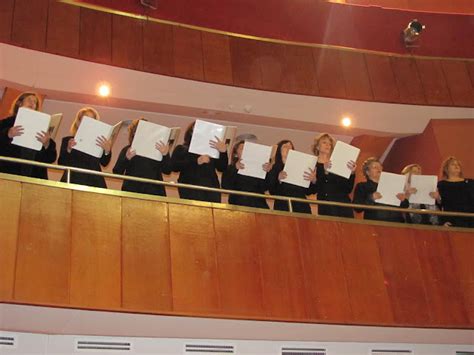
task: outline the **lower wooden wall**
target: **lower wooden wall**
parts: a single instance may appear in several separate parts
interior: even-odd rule
[[[474,234],[470,232],[424,229],[334,221],[188,205],[172,202],[142,200],[128,196],[102,194],[0,179],[0,221],[2,228],[0,239],[0,301],[106,310],[119,310],[165,314],[327,323],[474,328]]]

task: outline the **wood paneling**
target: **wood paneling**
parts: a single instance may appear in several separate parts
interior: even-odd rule
[[[419,104],[426,104],[426,100],[421,81],[418,72],[415,60],[410,58],[391,57],[392,66],[401,100],[402,103]]]
[[[173,50],[175,75],[184,78],[198,80],[204,80],[203,56],[201,32],[181,27],[173,27]]]
[[[229,39],[228,36],[206,32],[202,32],[203,59],[204,71],[204,80],[215,83],[233,85],[232,68]]]
[[[364,54],[352,51],[339,51],[340,60],[346,88],[346,97],[350,99],[369,100],[373,100],[373,95],[370,81]]]
[[[284,47],[285,66],[283,76],[283,84],[282,82],[283,91],[293,93],[309,95],[317,95],[319,92],[316,76],[316,71],[313,56],[312,49],[308,47],[298,46],[287,46]]]
[[[365,54],[365,58],[369,74],[372,91],[374,96],[374,100],[378,101],[393,102],[397,103],[400,102],[400,97],[392,67],[390,57],[381,55],[369,54]]]
[[[307,314],[303,295],[305,295],[304,283],[303,268],[298,237],[298,220],[290,217],[265,215],[266,214],[256,214],[257,226],[264,226],[255,237],[258,241],[258,246],[260,253],[262,273],[265,315],[273,317],[287,319],[299,319],[306,318]]]
[[[190,312],[194,314],[216,314],[220,309],[215,234],[214,230],[212,209],[206,208],[173,204],[169,204],[170,242],[172,273],[173,303],[173,310],[180,312]]]
[[[19,228],[21,193],[22,195],[21,183],[12,181],[1,180],[0,185],[0,194],[1,198],[0,209],[0,224],[2,228],[0,240],[0,300],[13,300],[13,289],[14,283],[18,233]]]
[[[172,310],[170,249],[167,205],[163,203],[127,198],[122,198],[122,307],[128,309],[159,312]]]
[[[136,70],[143,70],[143,22],[144,21],[128,17],[118,15],[114,15],[112,18],[112,64]]]
[[[15,0],[2,0],[0,3],[0,42],[10,42],[11,38],[12,26],[13,16],[13,12]]]
[[[264,305],[262,286],[262,277],[258,246],[256,235],[260,232],[253,213],[214,209],[214,221],[216,237],[217,257],[221,308],[228,314],[259,316],[263,313]]]
[[[49,0],[37,0],[33,1],[29,0],[15,0],[12,30],[12,42],[17,45],[38,50],[44,50],[46,46],[46,36]]]
[[[262,89],[262,74],[259,61],[259,49],[258,42],[251,40],[232,37],[230,39],[231,56],[233,75],[234,85],[258,89]]]
[[[23,184],[22,189],[20,224],[19,230],[14,297],[15,301],[26,302],[34,301],[38,302],[68,304],[69,298],[70,253],[71,201],[72,191],[65,189],[49,189],[46,195],[43,186]]]
[[[144,42],[143,46],[144,54],[144,70],[150,72],[168,75],[174,75],[173,33],[172,27],[167,25],[147,21],[143,25],[143,38]]]
[[[452,103],[451,97],[449,92],[441,63],[439,60],[426,60],[416,59],[417,67],[423,87],[426,99],[428,104],[441,105],[451,105]]]
[[[259,57],[258,61],[260,66],[260,70],[262,74],[262,88],[266,90],[277,91],[283,91],[283,87],[282,84],[285,65],[284,50],[284,45],[275,43],[261,42],[259,45]]]
[[[79,44],[80,22],[80,8],[62,3],[55,0],[50,0],[49,6],[48,21],[47,34],[46,51],[53,53],[73,57],[79,57]]]
[[[106,64],[112,64],[112,15],[107,13],[81,8],[80,13],[80,58],[83,59]]]
[[[441,61],[445,79],[451,95],[450,95],[454,105],[465,106],[474,106],[474,86],[470,79],[468,68],[466,62],[452,60],[454,61]]]
[[[342,67],[338,50],[330,49],[314,48],[313,53],[316,69],[316,75],[318,83],[320,95],[324,96],[346,98],[346,90]]]
[[[71,306],[118,309],[121,305],[121,201],[119,197],[83,192],[73,191],[72,207],[71,276],[70,300]]]

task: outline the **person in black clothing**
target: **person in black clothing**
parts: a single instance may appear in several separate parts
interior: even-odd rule
[[[96,144],[103,149],[103,154],[99,159],[86,153],[73,149],[76,144],[74,137],[84,116],[86,116],[100,121],[99,113],[94,109],[90,107],[86,107],[79,110],[71,127],[71,132],[72,136],[67,136],[62,139],[60,154],[58,161],[58,164],[68,166],[98,171],[101,171],[101,166],[105,167],[108,165],[111,159],[111,141],[102,136],[98,138]],[[102,176],[93,175],[81,173],[71,172],[70,182],[73,183],[103,188],[107,188],[105,180]],[[65,182],[67,181],[67,174],[65,171],[60,181]]]
[[[131,147],[140,119],[135,119],[128,128],[129,132],[129,145],[125,146],[121,151],[113,170],[114,174],[123,174],[131,176],[163,181],[163,174],[171,174],[171,167],[169,151],[169,145],[162,142],[156,142],[155,148],[163,155],[162,162],[145,157],[137,156],[135,151]],[[148,194],[166,196],[165,187],[162,185],[147,183],[124,180],[122,187],[122,191],[127,191]]]
[[[228,166],[222,177],[222,187],[225,189],[258,193],[263,194],[268,190],[268,181],[264,179],[238,174],[239,170],[245,169],[245,165],[241,162],[241,157],[245,141],[238,141],[234,146],[232,152],[231,165]],[[229,204],[268,209],[268,205],[265,198],[251,197],[233,194],[229,194]],[[262,166],[262,170],[268,173],[272,167],[269,161]]]
[[[310,187],[306,188],[284,182],[287,176],[286,172],[283,170],[289,150],[295,149],[292,142],[288,140],[282,140],[277,144],[277,148],[275,156],[275,162],[272,168],[268,174],[269,190],[272,195],[286,196],[305,199],[307,195],[312,194],[315,188],[314,185],[316,182],[316,169],[305,172],[304,179],[311,182]],[[293,212],[304,213],[311,214],[311,209],[309,204],[300,202],[292,202],[292,208]],[[289,211],[288,202],[281,200],[275,200],[274,206],[274,210]]]
[[[378,183],[383,167],[379,160],[376,158],[368,158],[363,164],[362,170],[367,180],[368,181],[357,183],[354,194],[353,202],[357,204],[376,205],[384,206],[375,201],[383,197],[377,191]],[[372,209],[356,209],[356,212],[364,212],[364,219],[404,223],[405,221],[402,213],[398,212]],[[400,201],[400,207],[407,208],[408,206],[408,201],[402,191],[396,195]]]
[[[15,136],[21,136],[24,130],[22,126],[14,126],[17,114],[20,107],[27,108],[34,110],[39,110],[40,99],[36,93],[26,92],[18,96],[12,105],[11,116],[0,121],[0,155],[16,158],[24,159],[46,163],[52,163],[57,159],[56,143],[50,137],[49,132],[37,132],[36,139],[43,144],[41,151],[37,151],[33,149],[22,147],[12,144],[12,141]],[[31,165],[6,162],[0,162],[0,172],[37,178],[48,179],[47,169],[42,167],[36,167]]]
[[[217,160],[206,155],[200,155],[188,152],[194,128],[194,122],[186,130],[183,144],[176,147],[173,153],[171,160],[172,171],[179,172],[178,182],[188,184],[197,185],[216,188],[220,188],[220,184],[217,176],[216,169],[221,172],[225,171],[228,164],[228,160],[226,143],[217,138],[209,142],[210,146],[220,152],[220,156]],[[179,194],[181,198],[195,200],[221,203],[221,194],[218,192],[212,192],[183,188],[179,188]]]
[[[437,201],[443,211],[448,211],[474,213],[474,180],[470,179],[464,178],[460,161],[454,157],[449,157],[442,163],[442,174],[443,180],[438,182],[438,186],[439,196],[437,196]],[[474,219],[467,217],[459,217],[441,216],[440,220],[443,225],[459,227],[474,228]]]
[[[317,179],[315,191],[317,194],[317,199],[323,201],[331,201],[349,203],[351,202],[349,195],[354,187],[356,163],[352,161],[347,162],[347,166],[352,172],[349,179],[336,175],[327,171],[331,166],[330,158],[336,143],[335,139],[327,133],[321,133],[315,140],[313,147],[313,153],[319,158],[316,167],[316,177]],[[326,205],[318,205],[318,215],[336,216],[350,218],[354,217],[352,208]]]

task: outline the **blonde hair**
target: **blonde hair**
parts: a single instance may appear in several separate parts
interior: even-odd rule
[[[364,161],[362,166],[362,170],[364,175],[367,180],[369,179],[368,172],[371,164],[374,163],[378,163],[383,166],[379,159],[375,157],[370,157]]]
[[[460,175],[461,179],[463,177],[462,166],[460,160],[453,156],[450,156],[442,162],[441,169],[441,174],[443,178],[448,179],[449,177],[448,170],[449,166],[452,162],[456,162],[459,164],[460,168]]]
[[[87,114],[85,113],[91,112],[94,114],[87,117],[94,116],[90,118],[92,118],[98,120],[100,120],[100,116],[98,112],[98,111],[91,107],[82,107],[77,113],[73,122],[71,126],[70,131],[72,135],[75,135],[78,129],[80,122],[81,118]]]
[[[331,144],[331,152],[334,148],[336,143],[336,141],[330,134],[326,133],[322,133],[315,137],[314,142],[311,148],[314,155],[319,155],[319,151],[318,147],[321,140],[325,138],[329,139],[329,140]]]
[[[132,144],[137,128],[140,120],[147,121],[145,118],[137,118],[139,119],[134,119],[128,127],[128,134],[129,144]]]
[[[37,93],[33,92],[24,92],[22,93],[16,97],[12,104],[10,109],[10,113],[11,115],[15,115],[17,114],[19,109],[22,105],[25,99],[30,96],[34,96],[35,97],[37,102],[35,110],[37,111],[40,109],[41,103],[41,99],[39,95]]]
[[[421,172],[422,169],[420,164],[414,163],[415,164],[410,164],[406,166],[402,169],[401,174],[405,175],[410,174],[411,174],[414,168],[418,168]]]

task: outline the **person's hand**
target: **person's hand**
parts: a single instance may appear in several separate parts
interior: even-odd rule
[[[382,198],[382,194],[378,192],[374,192],[372,195],[372,198],[374,201]]]
[[[443,226],[448,227],[452,227],[452,223],[450,222],[445,222],[443,225]]]
[[[104,150],[105,154],[107,155],[110,153],[111,149],[111,141],[107,139],[103,136],[99,136],[101,137],[97,137],[96,141],[96,145],[100,147]]]
[[[166,156],[169,152],[169,145],[164,143],[165,142],[161,141],[155,144],[155,149],[156,149],[164,156]]]
[[[329,161],[325,163],[324,164],[324,169],[327,170],[331,168],[332,167],[332,163],[333,162]]]
[[[440,195],[438,191],[432,191],[434,192],[430,192],[429,195],[429,196],[437,201],[440,201]]]
[[[305,171],[303,176],[304,180],[309,181],[314,184],[316,181],[316,169],[311,169],[311,168],[307,171]]]
[[[348,161],[347,165],[346,165],[349,170],[351,170],[352,175],[355,171],[357,167],[356,163],[354,161],[350,160],[351,161]]]
[[[236,164],[236,168],[239,170],[244,170],[245,168],[245,164],[244,164],[239,160]]]
[[[209,146],[217,150],[221,153],[223,153],[226,151],[227,147],[225,143],[225,141],[221,140],[216,136],[215,137],[216,140],[210,140],[209,142]]]
[[[126,154],[126,158],[127,160],[131,160],[132,158],[136,156],[136,150],[135,150],[130,147],[127,151]]]
[[[409,187],[411,188],[408,188],[405,192],[405,197],[407,198],[412,195],[417,193],[417,189],[415,188]]]
[[[408,197],[404,194],[406,193],[399,193],[396,195],[397,199],[400,199],[398,200],[403,201]]]
[[[262,168],[263,170],[268,173],[271,169],[272,168],[272,164],[269,162],[268,162],[264,164],[263,163]]]
[[[286,172],[282,170],[279,174],[278,177],[278,179],[281,183],[281,181],[286,179],[287,178],[287,174]]]
[[[68,142],[67,149],[68,153],[71,153],[73,148],[77,143],[74,139],[75,138],[70,138]]]
[[[40,142],[41,142],[44,148],[47,149],[50,143],[51,136],[50,136],[49,132],[41,131],[42,132],[38,132],[35,137]]]
[[[21,136],[24,132],[24,128],[20,125],[19,126],[15,126],[11,127],[8,131],[8,138],[12,139],[17,136]]]
[[[210,157],[207,155],[202,155],[198,157],[197,161],[198,165],[206,164],[210,162]]]

